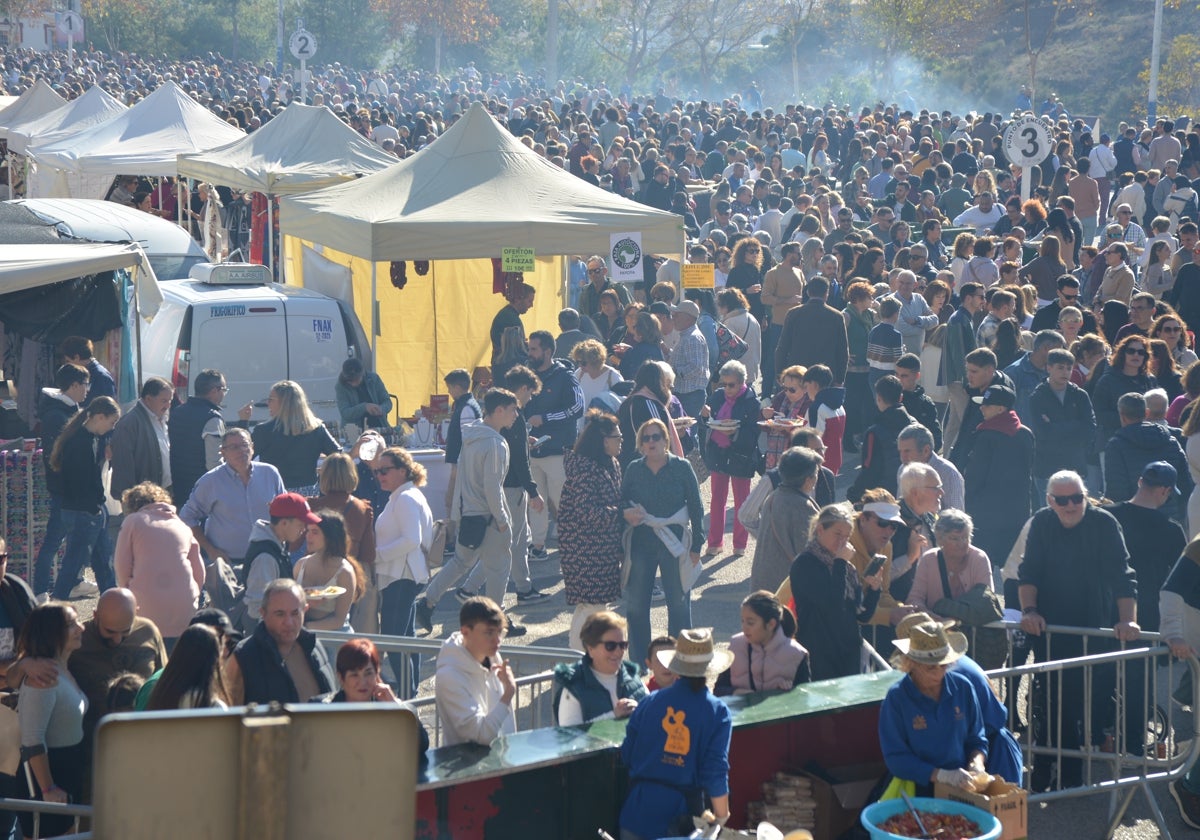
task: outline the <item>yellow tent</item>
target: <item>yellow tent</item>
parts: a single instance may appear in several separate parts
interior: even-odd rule
[[[401,417],[411,417],[436,393],[445,393],[443,378],[452,369],[491,365],[490,327],[493,317],[507,303],[501,295],[493,293],[491,260],[432,260],[428,274],[419,277],[412,262],[407,262],[407,283],[403,289],[395,289],[390,281],[390,263],[376,263],[373,294],[372,262],[323,246],[288,236],[283,239],[285,272],[290,281],[317,286],[302,268],[306,248],[317,254],[334,265],[348,270],[349,287],[336,296],[350,300],[369,338],[373,319],[372,299],[378,302],[378,334],[375,338],[375,369],[397,399]],[[557,314],[564,306],[565,257],[538,258],[536,272],[524,276],[538,291],[533,308],[522,317],[527,334],[543,328],[557,335]],[[328,293],[337,291],[326,286],[318,286]]]

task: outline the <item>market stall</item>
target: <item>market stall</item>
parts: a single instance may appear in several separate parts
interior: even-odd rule
[[[401,415],[410,415],[433,394],[445,390],[441,378],[453,368],[473,369],[490,363],[490,324],[504,302],[491,260],[510,247],[533,249],[535,267],[523,278],[539,290],[533,309],[523,317],[527,332],[541,328],[557,332],[556,314],[565,306],[565,255],[609,254],[613,234],[638,234],[644,254],[681,255],[685,243],[680,217],[641,205],[593,186],[545,160],[501,125],[477,102],[430,146],[378,174],[280,202],[286,280],[308,286],[317,273],[324,291],[340,289],[372,334],[377,371],[400,401]]]

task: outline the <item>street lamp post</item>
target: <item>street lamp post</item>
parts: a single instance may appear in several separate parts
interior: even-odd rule
[[[1151,55],[1149,73],[1148,108],[1148,121],[1151,125],[1156,121],[1157,115],[1158,74],[1159,70],[1162,29],[1163,5],[1163,0],[1155,0],[1155,7]]]

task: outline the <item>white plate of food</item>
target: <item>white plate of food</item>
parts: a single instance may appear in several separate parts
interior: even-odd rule
[[[673,423],[676,428],[689,428],[697,422],[694,418],[686,416],[685,417],[673,418]]]
[[[347,591],[345,587],[334,585],[323,587],[306,587],[305,592],[307,600],[311,602],[316,601],[333,600],[341,596]]]
[[[716,431],[725,432],[729,432],[736,431],[740,425],[739,421],[731,420],[714,420],[710,419],[707,423],[708,427]]]

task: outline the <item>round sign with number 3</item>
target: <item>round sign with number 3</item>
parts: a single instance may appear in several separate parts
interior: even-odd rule
[[[1026,115],[1014,120],[1005,131],[1003,137],[1004,152],[1010,161],[1023,167],[1031,166],[1043,162],[1052,151],[1050,131],[1043,121],[1030,115]]]

